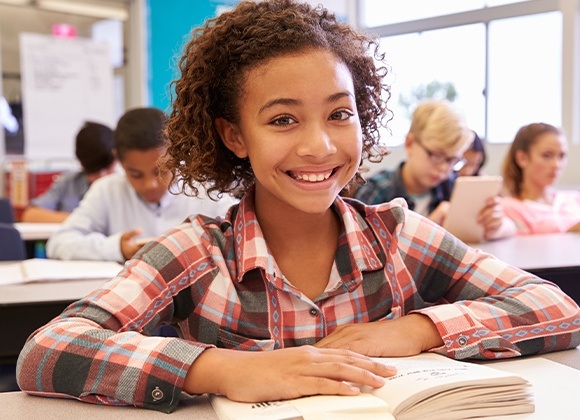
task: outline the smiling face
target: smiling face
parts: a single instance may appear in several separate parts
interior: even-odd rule
[[[532,189],[536,191],[541,191],[553,185],[561,175],[566,165],[567,159],[567,145],[565,137],[560,134],[548,132],[539,135],[528,151],[518,150],[516,153],[516,158],[518,165],[522,171],[524,187],[528,190]]]
[[[251,70],[246,75],[243,95],[239,102],[240,123],[235,125],[218,118],[216,125],[227,147],[241,158],[248,157],[256,178],[256,211],[263,214],[282,211],[287,213],[300,212],[311,214],[326,213],[336,197],[357,171],[361,159],[362,137],[360,124],[357,112],[352,77],[347,67],[328,51],[310,50],[306,52],[274,58]]]

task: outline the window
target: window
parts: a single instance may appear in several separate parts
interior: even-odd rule
[[[484,115],[485,103],[483,93],[485,85],[485,29],[483,24],[477,24],[385,38],[381,38],[381,46],[384,50],[391,69],[392,98],[389,107],[394,113],[390,126],[392,133],[382,136],[387,146],[394,146],[402,144],[409,127],[411,114],[415,106],[421,99],[434,98],[446,98],[454,101],[465,113],[471,128],[479,133],[484,131]]]
[[[562,125],[562,64],[562,52],[561,43],[562,21],[560,11],[542,14],[492,21],[489,27],[489,49],[488,116],[490,123],[488,127],[488,138],[495,142],[511,142],[520,127],[533,122],[545,122],[558,126]]]
[[[386,143],[391,146],[401,143],[401,139],[409,125],[408,98],[411,92],[423,90],[425,96],[432,94],[424,87],[452,86],[456,94],[454,100],[465,113],[470,126],[490,143],[509,143],[520,126],[531,122],[542,121],[563,127],[572,143],[580,140],[580,124],[576,123],[580,102],[580,47],[576,35],[580,30],[576,16],[580,7],[580,1],[563,2],[556,0],[481,0],[449,1],[409,0],[405,1],[383,0],[361,0],[360,25],[381,36],[381,44],[392,70],[391,86],[394,94],[389,104],[395,115],[391,125],[392,135],[388,136]]]

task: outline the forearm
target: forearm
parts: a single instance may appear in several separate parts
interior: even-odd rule
[[[40,207],[32,206],[28,206],[22,215],[22,222],[47,223],[61,223],[68,217],[70,213],[66,212],[51,210]]]
[[[177,406],[187,369],[204,348],[178,338],[148,337],[135,332],[119,332],[105,329],[85,318],[73,317],[54,322],[44,327],[29,339],[20,354],[17,367],[17,377],[19,385],[23,391],[38,394],[55,394],[68,395],[87,402],[111,405],[133,405],[170,413]],[[54,338],[58,336],[58,346],[54,345]]]
[[[485,235],[487,240],[494,240],[501,239],[513,236],[517,234],[517,229],[515,224],[513,220],[508,217],[503,217],[500,226],[496,231],[488,233],[487,231]]]
[[[467,358],[486,358],[509,357],[573,348],[580,344],[580,327],[576,324],[580,313],[577,305],[559,289],[548,284],[529,282],[491,296],[430,307],[419,312],[430,317],[437,327],[445,343],[445,347],[440,347],[437,351],[458,359]]]
[[[47,244],[46,250],[49,258],[68,260],[95,260],[123,262],[125,260],[121,252],[120,240],[121,234],[106,236],[97,232],[86,233],[72,228],[67,228],[52,235]]]

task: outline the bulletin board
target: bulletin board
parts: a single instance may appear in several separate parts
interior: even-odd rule
[[[23,94],[24,156],[29,160],[74,158],[74,150],[75,136],[86,120],[95,121],[114,128],[115,124],[113,85],[113,68],[110,61],[108,45],[104,43],[98,43],[86,38],[60,38],[49,35],[22,33],[20,37],[22,90]]]

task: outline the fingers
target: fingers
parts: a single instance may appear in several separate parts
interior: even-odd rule
[[[393,367],[361,355],[357,353],[346,350],[326,349],[320,349],[323,355],[323,360],[318,361],[309,367],[308,373],[311,377],[310,385],[312,389],[305,391],[309,394],[325,394],[354,395],[359,393],[359,388],[350,384],[356,384],[369,386],[373,388],[377,388],[383,386],[385,382],[384,378],[392,376],[396,373],[396,369]]]
[[[132,230],[124,232],[121,237],[121,240],[126,241],[127,241],[141,234],[142,233],[142,229],[134,229],[136,230]]]

